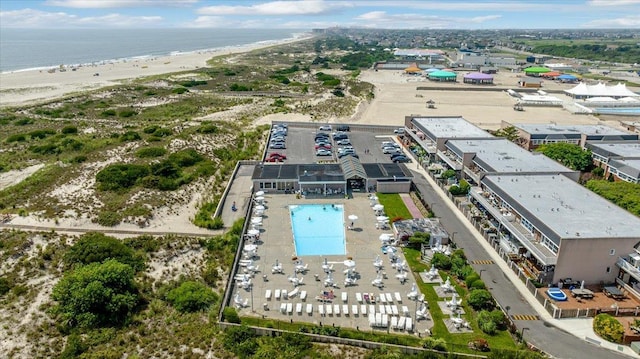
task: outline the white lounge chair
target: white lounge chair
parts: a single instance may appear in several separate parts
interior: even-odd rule
[[[367,315],[367,305],[363,304],[361,304],[360,307],[360,311],[363,316],[366,315]]]
[[[298,293],[298,287],[297,287],[292,290],[292,291],[287,294],[288,298],[292,298],[295,297]]]
[[[351,307],[351,311],[354,316],[357,315],[358,315],[358,305],[354,304]]]
[[[304,290],[300,292],[300,298],[302,301],[306,301],[307,294],[308,293]]]
[[[348,298],[348,293],[346,292],[342,292],[341,294],[341,298],[343,302],[347,302]]]
[[[386,303],[386,301],[387,303],[386,298],[384,293],[380,293],[380,294],[379,298],[381,303]]]
[[[340,313],[340,305],[336,304],[335,303],[333,310],[335,315],[339,315]]]
[[[413,331],[413,322],[411,317],[406,317],[405,326],[404,326],[406,331],[411,332]]]
[[[405,325],[405,322],[408,317],[406,317],[402,316],[404,317],[399,317],[398,324],[398,329],[403,329]]]
[[[386,314],[386,310],[385,305],[380,304],[379,307],[379,312],[382,314]]]
[[[343,304],[342,308],[342,312],[345,316],[349,315],[349,306],[347,304]]]
[[[288,294],[287,290],[283,290],[285,289],[281,290],[281,295],[283,300],[288,298]]]
[[[281,296],[281,292],[280,289],[276,289],[274,295],[275,299],[280,300]]]
[[[392,293],[387,293],[385,295],[386,297],[386,301],[390,303],[394,302],[393,301],[393,298],[391,294]]]
[[[386,315],[382,315],[382,321],[381,325],[383,328],[387,328],[389,324],[388,321],[388,315],[384,314]]]
[[[375,324],[378,328],[379,327],[382,325],[382,313],[376,313],[375,316]]]
[[[318,311],[321,316],[325,314],[324,305],[322,304],[318,304]]]
[[[375,305],[371,304],[369,306],[369,313],[374,313],[376,312]]]
[[[385,310],[387,315],[392,315],[392,309],[391,305],[387,304],[386,306],[385,304]]]
[[[392,312],[394,316],[398,316],[399,314],[399,313],[398,309],[396,305],[392,305],[394,306],[391,306]]]
[[[399,292],[395,292],[394,294],[395,300],[396,302],[401,303],[402,303],[402,298],[400,293]]]
[[[267,289],[265,292],[265,299],[270,300],[271,298],[272,293],[270,289]]]
[[[391,326],[393,329],[397,329],[397,325],[398,319],[397,317],[392,317],[391,320]]]
[[[372,327],[376,326],[376,317],[374,313],[369,313],[368,317],[369,325]]]
[[[286,303],[281,303],[280,308],[280,312],[282,313],[286,313]]]
[[[409,316],[409,310],[407,306],[402,306],[402,311],[404,316]]]
[[[356,294],[356,298],[358,302],[358,303],[362,303],[363,299],[362,298],[362,294],[358,292]]]
[[[293,304],[291,303],[287,303],[287,312],[288,314],[292,314],[293,310]]]
[[[302,314],[302,303],[297,303],[296,306],[296,311],[298,314]]]

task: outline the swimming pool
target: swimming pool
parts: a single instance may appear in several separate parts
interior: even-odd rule
[[[345,240],[344,209],[342,205],[331,205],[312,204],[308,205],[293,205],[289,206],[296,256],[327,255],[343,255],[346,253]]]

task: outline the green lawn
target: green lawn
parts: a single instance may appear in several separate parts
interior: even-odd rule
[[[398,194],[388,194],[376,193],[380,204],[384,205],[384,210],[387,216],[392,220],[397,218],[408,219],[414,218],[413,217]]]

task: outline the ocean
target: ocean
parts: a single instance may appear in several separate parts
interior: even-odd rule
[[[88,64],[167,55],[187,52],[231,48],[243,45],[275,42],[305,35],[306,30],[277,29],[46,29],[1,29],[0,34],[0,72],[49,68],[61,65],[71,65]]]

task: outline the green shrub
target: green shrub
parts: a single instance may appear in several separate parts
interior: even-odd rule
[[[470,290],[475,289],[486,289],[486,285],[485,284],[481,279],[477,279],[471,283],[471,285],[469,288]]]
[[[56,133],[56,131],[52,129],[44,129],[40,130],[35,130],[27,134],[33,139],[43,139],[47,137]]]
[[[157,128],[156,130],[152,132],[153,136],[160,137],[160,138],[165,137],[171,136],[173,133],[173,131],[171,129],[167,128]]]
[[[15,126],[25,126],[31,124],[33,124],[35,121],[33,119],[29,118],[20,118],[22,119],[18,119],[13,122]]]
[[[618,343],[622,343],[624,335],[624,328],[622,324],[614,317],[608,314],[601,313],[595,316],[593,322],[593,331],[604,339],[611,342]]]
[[[143,131],[146,134],[153,134],[156,130],[160,128],[158,125],[153,125],[144,128]]]
[[[430,239],[430,234],[425,232],[415,232],[413,236],[409,237],[408,242],[408,246],[411,248],[417,249],[421,249],[422,245],[424,244],[428,244]]]
[[[151,158],[160,157],[164,156],[167,152],[167,150],[161,147],[145,147],[147,148],[143,148],[139,149],[136,153],[136,156],[140,158]]]
[[[10,135],[6,140],[7,143],[18,142],[25,142],[26,140],[26,135],[24,134],[13,134],[15,135]]]
[[[64,134],[77,134],[78,132],[78,128],[75,126],[66,126],[62,128],[61,133]]]
[[[444,179],[452,178],[456,177],[456,171],[450,169],[445,171],[441,174],[441,178],[446,178]]]
[[[114,109],[107,109],[101,113],[101,116],[106,117],[111,117],[116,116],[117,113],[116,112]]]
[[[45,144],[40,146],[34,146],[29,149],[33,152],[33,153],[45,155],[53,155],[58,154],[62,152],[60,148],[57,145],[50,143],[49,144]]]
[[[169,160],[175,163],[181,167],[189,167],[195,164],[204,160],[204,157],[200,154],[194,149],[188,148],[189,149],[184,149],[177,152],[173,153],[169,156]]]
[[[422,345],[422,347],[427,349],[431,349],[441,351],[447,351],[447,344],[446,342],[443,338],[439,338],[427,337],[423,340]]]
[[[101,211],[98,215],[96,219],[96,223],[100,224],[102,226],[109,227],[113,227],[121,223],[122,219],[122,215],[118,212],[110,211],[104,210],[106,211]]]
[[[466,277],[465,279],[465,283],[468,289],[469,288],[470,288],[473,282],[474,282],[480,279],[479,275],[478,274],[474,272]]]
[[[135,110],[131,109],[123,109],[118,112],[118,116],[122,118],[128,118],[137,115],[137,113]]]
[[[241,358],[250,358],[255,354],[259,347],[257,340],[257,336],[253,330],[243,325],[238,327],[230,327],[225,330],[222,340],[224,349],[232,352]]]
[[[88,159],[86,155],[79,155],[74,157],[69,160],[70,163],[81,163],[86,162],[87,158]]]
[[[601,177],[604,175],[604,169],[600,167],[595,167],[591,172],[594,176]]]
[[[136,271],[144,270],[145,265],[145,261],[144,257],[138,254],[131,248],[118,239],[95,232],[83,234],[76,243],[65,253],[64,260],[65,264],[70,267],[76,264],[86,265],[92,263],[101,263],[107,260],[113,259],[130,266]]]
[[[212,134],[219,133],[219,127],[214,124],[203,124],[198,128],[197,132],[204,134]]]
[[[0,296],[1,296],[5,294],[10,291],[12,287],[10,282],[7,278],[1,277],[0,278]]]
[[[478,325],[483,332],[490,335],[494,335],[497,331],[497,324],[494,322],[490,312],[485,310],[479,312],[477,317]]]
[[[193,281],[184,281],[180,286],[169,291],[167,295],[167,300],[178,310],[182,312],[192,312],[205,310],[217,300],[217,295],[212,290],[202,283]]]
[[[137,132],[133,131],[128,131],[126,132],[120,136],[120,141],[125,142],[136,141],[141,139],[141,137]]]
[[[474,289],[470,291],[468,302],[475,310],[480,310],[484,309],[489,310],[494,309],[495,303],[491,294],[491,293],[484,289]]]
[[[103,263],[94,263],[79,267],[65,275],[53,288],[52,299],[59,302],[53,311],[60,315],[60,319],[63,325],[73,327],[77,326],[84,327],[118,324],[124,322],[133,311],[140,301],[138,290],[134,280],[135,271],[129,266],[114,260],[110,260]]]
[[[190,91],[187,88],[183,87],[177,87],[172,90],[172,93],[177,94],[181,94],[185,93]]]
[[[187,81],[184,81],[179,84],[185,87],[192,87],[202,85],[207,85],[208,83],[207,81],[197,80],[191,80]]]
[[[233,91],[242,91],[240,92],[247,91],[252,91],[252,88],[249,86],[244,85],[235,83],[234,83],[230,85],[230,90]]]
[[[99,171],[96,176],[96,180],[99,184],[98,188],[101,190],[116,190],[129,188],[135,185],[138,180],[145,177],[150,174],[150,170],[148,166],[132,164],[112,164]]]
[[[442,253],[434,253],[434,254],[431,260],[431,265],[435,266],[436,268],[444,270],[448,270],[451,269],[451,259],[446,255]]]
[[[240,324],[241,322],[240,318],[235,308],[231,307],[225,307],[223,311],[223,320],[227,322],[233,323]]]

